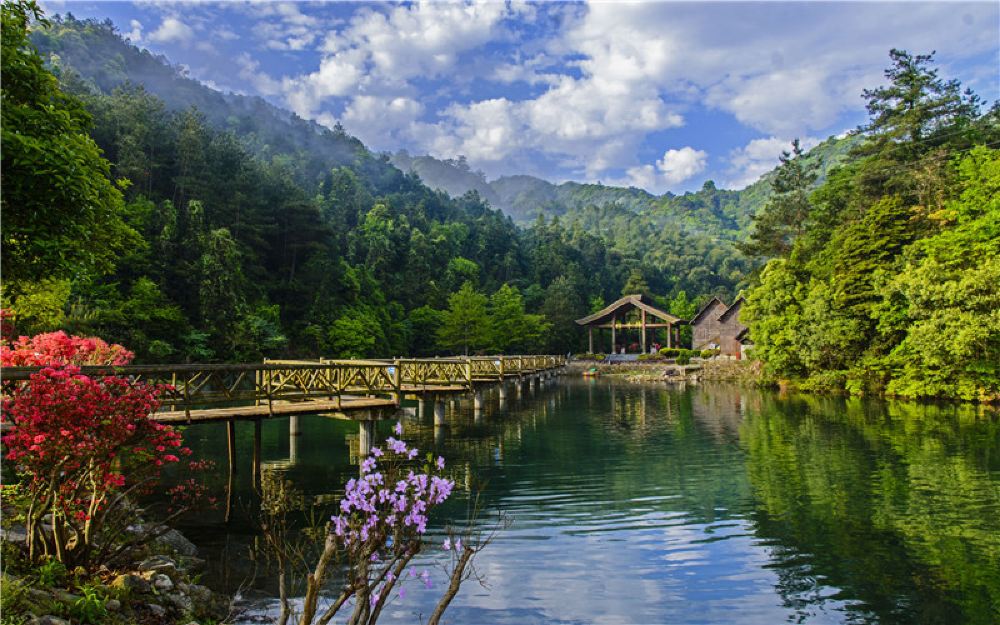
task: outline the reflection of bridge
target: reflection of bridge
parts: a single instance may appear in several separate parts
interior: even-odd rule
[[[271,360],[256,364],[81,366],[81,373],[90,376],[120,376],[136,382],[163,385],[160,410],[152,416],[158,422],[173,424],[223,422],[227,423],[230,467],[235,461],[235,420],[249,420],[255,423],[254,450],[254,468],[260,467],[261,419],[314,414],[359,421],[359,448],[366,449],[371,445],[375,420],[395,418],[403,398],[416,398],[424,409],[427,401],[434,403],[435,423],[444,423],[443,396],[451,394],[471,394],[477,410],[482,408],[484,388],[496,385],[502,400],[512,382],[519,391],[525,383],[533,389],[536,381],[554,374],[566,361],[560,356],[528,355],[455,358],[370,360],[321,360],[309,361]],[[26,381],[39,367],[8,367],[3,370],[3,391]]]

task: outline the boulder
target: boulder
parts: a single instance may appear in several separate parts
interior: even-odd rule
[[[174,560],[169,557],[158,555],[148,558],[139,564],[138,569],[141,572],[150,572],[164,574],[172,578],[177,574],[177,566]]]
[[[69,621],[52,615],[44,615],[46,616],[36,617],[28,621],[28,625],[71,625]]]
[[[161,619],[165,618],[167,614],[167,610],[163,606],[156,604],[151,603],[146,606],[152,616]]]
[[[170,603],[179,611],[183,613],[189,613],[194,611],[194,601],[189,597],[180,593],[174,593],[167,595],[166,599]]]
[[[198,555],[197,547],[192,543],[182,534],[176,530],[171,529],[157,539],[157,542],[162,544],[172,549],[179,555],[191,557]]]
[[[174,588],[174,584],[170,577],[162,573],[158,573],[153,576],[152,581],[153,587],[159,592],[163,593],[172,591]]]
[[[132,573],[127,573],[117,576],[111,584],[112,588],[127,590],[131,592],[144,593],[149,593],[151,589],[150,583],[140,576]]]
[[[122,606],[121,602],[117,599],[107,599],[104,605],[105,609],[111,612],[116,612],[120,610]]]

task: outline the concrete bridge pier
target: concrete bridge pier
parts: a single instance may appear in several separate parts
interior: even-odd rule
[[[297,463],[298,451],[298,445],[301,435],[301,430],[299,421],[300,417],[298,416],[291,416],[289,419],[289,463],[293,465]]]
[[[473,406],[475,414],[480,414],[484,408],[485,402],[484,396],[484,392],[481,388],[475,390],[473,394]]]
[[[433,402],[434,408],[434,426],[437,427],[446,425],[445,414],[445,403],[443,399],[435,395]]]
[[[498,387],[498,396],[501,403],[503,403],[507,398],[507,384],[505,380],[500,380]]]
[[[419,394],[417,402],[417,414],[418,420],[424,420],[427,416],[427,402],[424,394]]]
[[[537,380],[537,376],[531,375],[528,379],[528,389],[530,393],[534,393],[537,390],[538,386]]]
[[[375,433],[375,420],[359,420],[359,435],[358,439],[359,453],[359,458],[362,459],[368,456],[374,443]]]

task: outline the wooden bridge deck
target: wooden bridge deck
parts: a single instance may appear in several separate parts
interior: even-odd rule
[[[189,424],[238,420],[252,420],[291,416],[314,415],[324,415],[334,418],[354,420],[368,420],[378,415],[389,419],[399,407],[392,399],[344,396],[334,400],[309,400],[298,402],[280,402],[270,405],[261,405],[198,409],[192,410],[188,413],[184,411],[157,412],[151,416],[155,421],[166,424]]]

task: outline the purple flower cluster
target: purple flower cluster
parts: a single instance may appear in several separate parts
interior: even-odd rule
[[[425,533],[430,509],[446,500],[450,495],[454,486],[453,481],[428,473],[417,473],[405,466],[419,454],[417,448],[409,448],[404,441],[389,437],[386,441],[386,450],[374,446],[361,465],[361,477],[347,481],[344,498],[340,501],[340,513],[332,517],[332,531],[346,549],[370,551],[374,559],[381,549],[394,546]],[[443,471],[444,461],[440,456],[430,470]],[[380,469],[379,462],[385,463]]]

